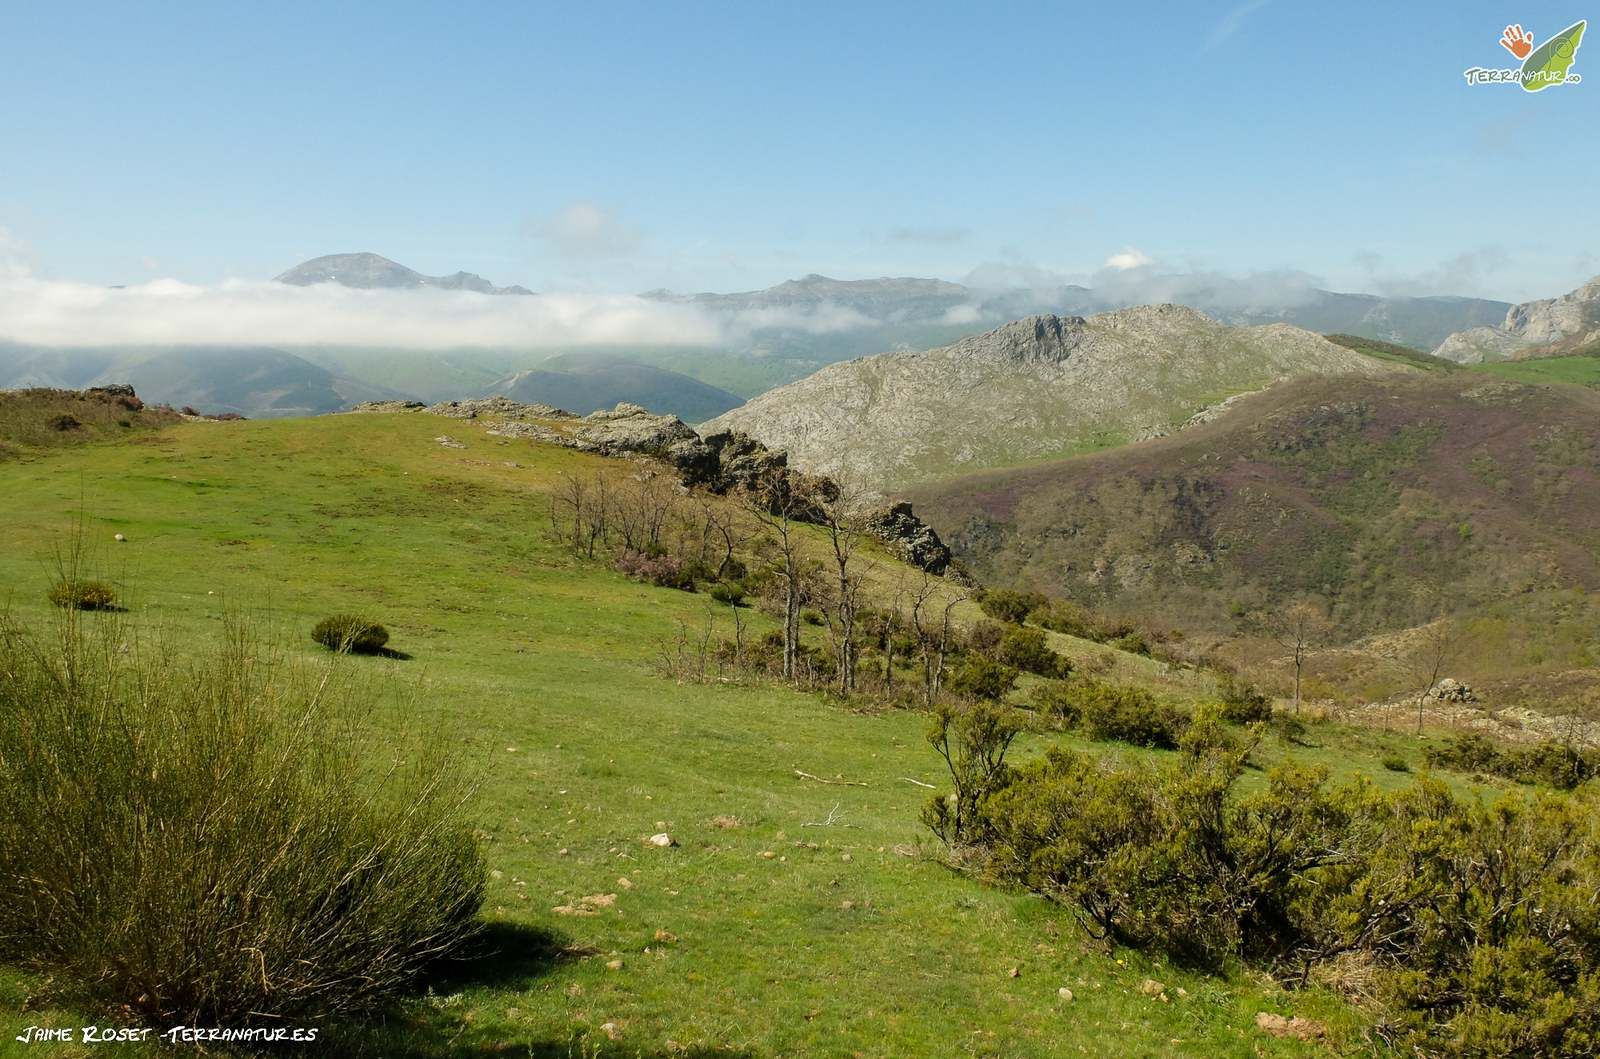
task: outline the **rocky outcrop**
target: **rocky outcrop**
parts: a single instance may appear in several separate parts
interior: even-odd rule
[[[1451,334],[1435,350],[1433,355],[1460,363],[1479,363],[1489,360],[1556,355],[1571,352],[1600,340],[1600,276],[1558,298],[1536,300],[1512,306],[1500,327],[1477,327]]]
[[[428,407],[424,410],[432,414],[464,419],[475,419],[481,416],[494,416],[513,421],[524,421],[546,419],[577,419],[575,415],[550,405],[521,403],[502,396],[475,399],[444,401]],[[362,410],[363,406],[356,406],[356,411]]]
[[[500,396],[476,400],[447,402],[425,407],[417,402],[371,402],[356,406],[351,413],[418,412],[469,420],[486,419],[491,435],[532,439],[605,456],[656,459],[672,466],[685,486],[706,488],[715,493],[746,492],[765,499],[771,506],[788,505],[792,518],[817,523],[825,518],[823,506],[837,499],[841,491],[833,479],[789,468],[787,455],[739,431],[724,431],[701,436],[675,416],[655,414],[636,404],[622,402],[612,409],[580,417],[546,405],[524,405]],[[935,531],[914,514],[911,504],[902,502],[873,513],[866,520],[866,530],[909,564],[943,575],[952,556]]]
[[[949,566],[952,557],[950,550],[932,528],[915,515],[912,505],[907,502],[897,502],[870,516],[867,523],[869,532],[886,544],[906,562],[936,574],[943,574]]]

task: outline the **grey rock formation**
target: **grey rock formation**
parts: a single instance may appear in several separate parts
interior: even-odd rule
[[[1435,350],[1434,355],[1461,363],[1480,363],[1484,361],[1566,353],[1600,341],[1600,276],[1558,298],[1537,300],[1511,306],[1501,326],[1472,328],[1449,335]]]
[[[307,261],[275,277],[277,282],[300,286],[307,286],[330,282],[357,289],[402,289],[431,288],[445,290],[462,290],[494,295],[530,295],[535,293],[520,286],[498,287],[476,274],[460,271],[448,276],[426,276],[375,253],[357,253],[326,255]]]
[[[873,535],[887,544],[904,560],[913,565],[936,574],[943,574],[949,566],[952,557],[949,549],[934,530],[915,515],[911,503],[897,502],[869,516],[868,529]]]
[[[1258,389],[1282,377],[1310,374],[1380,375],[1407,370],[1331,343],[1320,336],[1283,324],[1234,329],[1182,305],[1136,307],[1089,317],[1045,315],[1031,317],[925,352],[887,353],[831,365],[802,380],[768,392],[702,426],[708,432],[739,430],[788,453],[792,465],[880,490],[988,467],[1003,466],[1166,433],[1227,394]]]

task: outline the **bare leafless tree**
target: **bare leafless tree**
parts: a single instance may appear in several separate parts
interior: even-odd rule
[[[1433,695],[1444,669],[1453,659],[1458,644],[1459,628],[1454,620],[1448,616],[1442,616],[1420,628],[1418,646],[1412,657],[1413,667],[1422,683],[1417,700],[1417,734],[1423,734],[1425,709],[1428,698]]]
[[[941,691],[945,665],[953,624],[953,611],[966,597],[964,593],[953,592],[941,600],[940,595],[945,583],[927,571],[922,571],[920,579],[911,589],[910,625],[917,643],[923,674],[924,704],[931,708],[936,702]]]
[[[712,559],[716,562],[716,577],[726,577],[739,551],[748,544],[754,528],[744,508],[732,505],[719,498],[706,493],[697,493],[698,522],[702,543],[702,558],[709,566]]]
[[[1311,597],[1304,597],[1265,614],[1262,623],[1269,635],[1284,649],[1289,652],[1293,671],[1293,692],[1294,712],[1299,714],[1302,703],[1303,672],[1311,652],[1324,643],[1331,629],[1325,605],[1321,600]]]
[[[849,694],[856,689],[860,644],[857,623],[863,589],[872,569],[858,559],[858,550],[866,534],[869,495],[865,490],[841,482],[832,495],[818,504],[831,549],[832,580],[828,624],[837,660],[837,687],[842,694]]]
[[[744,508],[765,531],[765,545],[772,554],[770,565],[783,593],[781,676],[786,682],[795,682],[801,677],[796,663],[800,653],[800,615],[806,592],[809,569],[802,542],[802,517],[814,511],[813,501],[799,485],[785,481],[775,488],[744,493]]]

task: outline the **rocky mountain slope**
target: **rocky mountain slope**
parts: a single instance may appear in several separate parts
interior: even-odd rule
[[[427,276],[374,253],[355,253],[327,255],[304,262],[275,277],[277,282],[300,286],[307,286],[330,282],[357,289],[404,289],[431,288],[445,290],[462,290],[495,295],[530,295],[535,293],[521,286],[498,287],[478,275],[462,271],[443,277]]]
[[[1226,630],[1238,614],[1308,594],[1333,600],[1335,620],[1351,635],[1416,625],[1441,604],[1459,608],[1538,598],[1540,592],[1600,587],[1600,392],[1580,387],[1523,385],[1474,371],[1382,377],[1302,378],[1240,399],[1215,420],[1160,440],[1034,467],[969,476],[910,491],[918,509],[980,577],[1050,588],[1096,606],[1146,613],[1192,629]]]
[[[1185,307],[1165,305],[1133,308],[1089,317],[1035,316],[926,352],[882,354],[830,366],[805,379],[769,392],[706,424],[708,430],[738,429],[786,451],[798,466],[886,488],[967,471],[1041,459],[1167,433],[1201,410],[1233,394],[1261,387],[1280,377],[1304,374],[1387,375],[1409,369],[1338,346],[1315,334],[1282,324],[1235,329]]]
[[[1499,326],[1480,326],[1452,334],[1437,347],[1434,355],[1460,363],[1479,363],[1492,360],[1561,355],[1589,351],[1600,342],[1600,276],[1558,298],[1537,300],[1510,307]]]

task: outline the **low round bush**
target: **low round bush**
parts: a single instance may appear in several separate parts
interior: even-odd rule
[[[998,656],[1000,661],[1017,669],[1048,678],[1062,678],[1071,673],[1071,662],[1050,648],[1046,635],[1039,629],[1016,627],[1006,632],[998,646]]]
[[[387,630],[380,624],[355,615],[335,615],[322,619],[312,630],[311,637],[317,643],[333,651],[360,653],[375,653],[383,649],[389,638]]]
[[[75,578],[64,578],[56,583],[48,593],[49,600],[58,607],[82,610],[110,610],[116,608],[116,597],[113,588],[105,582]]]

